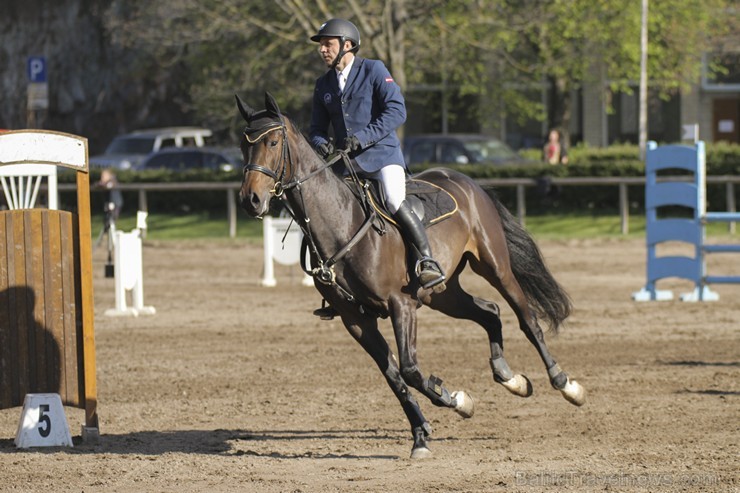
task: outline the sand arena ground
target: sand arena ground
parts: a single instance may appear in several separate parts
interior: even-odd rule
[[[569,404],[550,386],[540,359],[516,326],[512,312],[502,304],[507,359],[514,370],[530,376],[536,392],[528,400],[514,396],[492,381],[485,331],[470,323],[453,320],[424,308],[419,313],[419,355],[422,371],[440,376],[451,390],[465,389],[477,399],[476,415],[467,421],[418,397],[433,430],[430,460],[411,461],[409,426],[379,371],[338,321],[324,322],[310,314],[321,300],[313,288],[301,287],[297,268],[277,268],[278,288],[258,287],[262,263],[261,246],[242,242],[206,241],[145,243],[145,301],[157,309],[155,317],[109,318],[102,313],[113,306],[113,280],[103,278],[104,251],[95,251],[96,334],[101,442],[96,446],[77,443],[76,448],[17,450],[12,443],[21,409],[0,411],[0,491],[153,491],[348,492],[733,491],[740,490],[739,410],[740,391],[740,286],[715,286],[722,299],[715,303],[634,303],[629,295],[644,284],[644,244],[642,240],[543,241],[540,245],[555,276],[571,294],[576,309],[559,337],[547,336],[550,348],[565,370],[588,390],[588,402],[580,409]],[[463,283],[472,292],[500,302],[500,297],[478,278],[467,274]],[[709,266],[716,273],[740,273],[739,260],[721,256]],[[73,435],[78,435],[82,411],[66,408]],[[691,288],[683,281],[667,281],[662,287]],[[388,321],[382,322],[383,334],[392,335]]]

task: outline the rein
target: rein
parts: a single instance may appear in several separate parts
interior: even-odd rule
[[[363,186],[349,158],[347,150],[339,150],[336,156],[321,166],[310,172],[304,178],[293,178],[286,183],[282,183],[286,176],[286,167],[295,173],[287,137],[287,128],[281,116],[280,122],[268,126],[255,139],[250,139],[245,131],[245,137],[248,143],[252,145],[257,143],[273,131],[280,129],[283,137],[281,151],[279,172],[265,166],[254,163],[249,163],[244,166],[244,174],[250,171],[256,171],[267,175],[276,182],[270,193],[282,200],[291,217],[299,226],[304,234],[304,239],[301,249],[301,266],[303,270],[325,285],[335,286],[348,301],[354,301],[354,296],[337,282],[334,266],[361,240],[371,227],[376,217],[376,213],[374,209],[366,204],[366,200],[362,199],[362,205],[366,213],[366,219],[358,230],[348,242],[326,261],[322,259],[308,225],[310,221],[305,205],[301,185],[313,177],[331,167],[342,159],[353,180],[361,189]],[[296,213],[287,201],[284,192],[293,188],[297,189],[304,213],[303,221]],[[309,246],[313,255],[318,261],[318,267],[309,270],[305,263],[306,250]]]

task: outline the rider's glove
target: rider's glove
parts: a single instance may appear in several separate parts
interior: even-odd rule
[[[320,144],[316,149],[316,150],[320,156],[324,159],[326,159],[334,152],[334,148],[331,142],[327,142]]]
[[[351,152],[359,150],[363,147],[362,146],[359,140],[356,136],[353,135],[348,137],[345,140],[345,146],[347,150]]]

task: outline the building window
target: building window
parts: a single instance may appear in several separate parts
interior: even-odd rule
[[[704,55],[702,67],[702,88],[707,91],[740,91],[740,52],[725,52],[721,53],[708,53]],[[719,70],[711,70],[716,67]]]

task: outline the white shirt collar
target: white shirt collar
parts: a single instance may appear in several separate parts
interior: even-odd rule
[[[356,57],[353,56],[349,63],[347,65],[344,69],[340,71],[336,69],[335,70],[338,78],[340,74],[344,74],[345,80],[348,80],[349,75],[354,62]]]

